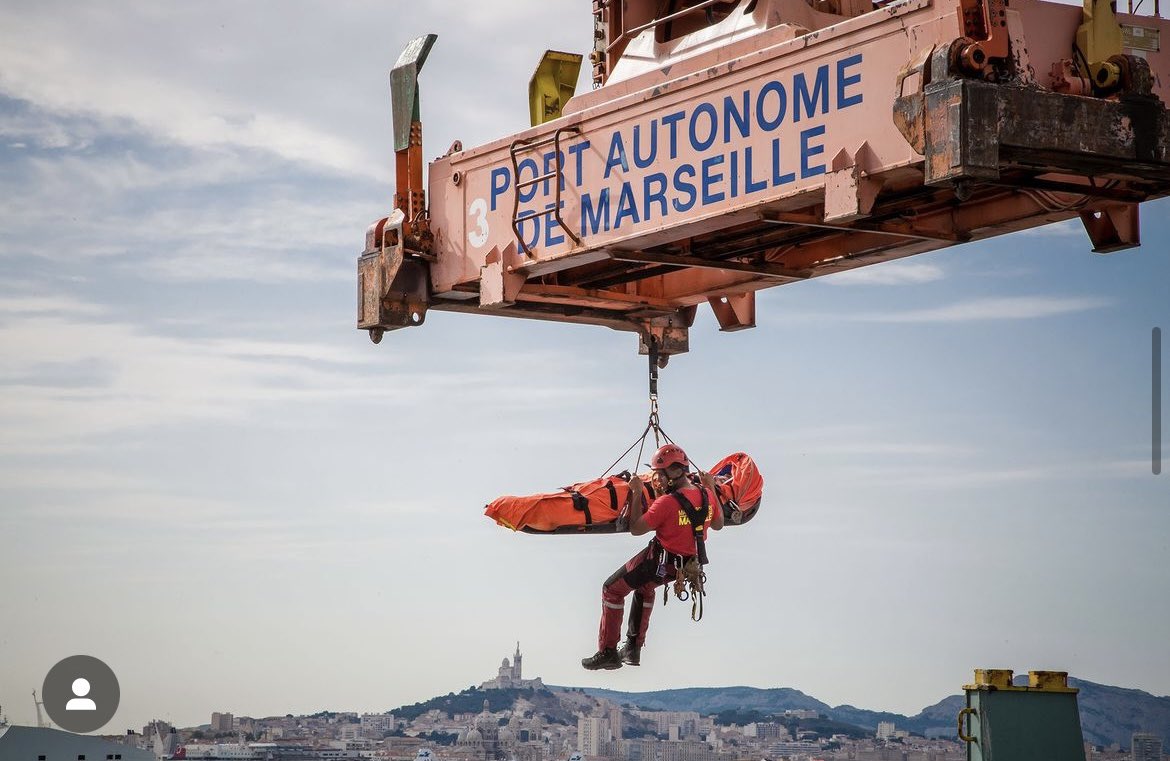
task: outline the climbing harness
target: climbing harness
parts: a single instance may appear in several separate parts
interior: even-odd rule
[[[706,576],[703,568],[708,562],[703,534],[704,528],[712,507],[709,501],[707,489],[700,484],[701,507],[696,509],[680,490],[672,493],[692,526],[696,550],[696,555],[687,559],[676,567],[676,576],[673,586],[676,597],[684,602],[689,598],[692,602],[691,620],[698,621],[702,618]]]

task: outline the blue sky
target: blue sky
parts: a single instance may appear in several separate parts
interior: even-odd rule
[[[425,327],[392,333],[376,348],[354,327],[355,261],[367,224],[389,210],[392,157],[387,71],[408,39],[431,30],[440,34],[421,83],[427,156],[440,155],[456,137],[470,146],[525,126],[527,77],[545,47],[583,51],[589,43],[588,3],[541,4],[313,4],[72,6],[10,2],[0,14],[0,671],[0,705],[14,722],[33,722],[29,693],[57,660],[80,652],[106,659],[122,680],[122,703],[111,732],[160,716],[185,725],[208,721],[211,710],[250,715],[322,710],[382,710],[484,681],[520,639],[527,672],[554,683],[641,690],[697,685],[793,686],[826,701],[912,713],[959,688],[974,667],[1063,668],[1082,678],[1168,694],[1170,482],[1150,473],[1150,328],[1170,326],[1167,200],[1143,205],[1143,248],[1101,258],[1071,222],[761,293],[758,328],[724,336],[705,312],[661,380],[664,427],[701,463],[741,449],[757,457],[768,483],[758,519],[714,537],[707,617],[695,626],[677,603],[657,610],[641,668],[594,676],[576,664],[594,649],[601,580],[640,546],[640,539],[513,536],[481,516],[482,505],[499,494],[538,492],[597,475],[645,425],[645,364],[631,335],[597,328],[431,313]],[[678,653],[706,651],[700,665],[680,670]]]

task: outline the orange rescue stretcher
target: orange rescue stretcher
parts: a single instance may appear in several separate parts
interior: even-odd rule
[[[628,507],[631,490],[631,475],[627,472],[570,485],[555,492],[523,496],[501,496],[486,506],[485,514],[500,525],[516,531],[537,534],[616,533],[628,531]],[[709,470],[714,478],[720,506],[724,513],[725,525],[737,525],[748,522],[758,511],[762,497],[763,479],[755,462],[746,453],[734,453],[723,458]],[[648,506],[659,494],[651,483],[643,482],[643,503]]]

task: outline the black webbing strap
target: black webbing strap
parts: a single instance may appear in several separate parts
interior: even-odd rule
[[[701,510],[694,507],[681,491],[672,492],[691,524],[696,545],[696,554],[701,565],[708,564],[703,535],[703,530],[710,512],[710,505],[706,488],[700,488],[701,498]]]
[[[586,526],[592,524],[593,522],[588,503],[588,499],[575,490],[569,490],[574,509],[585,513]]]
[[[619,511],[619,507],[616,489],[611,480],[606,480],[606,487],[609,493],[611,508],[616,515]]]

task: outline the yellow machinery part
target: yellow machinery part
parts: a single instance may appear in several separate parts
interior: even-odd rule
[[[1084,0],[1083,21],[1076,33],[1077,66],[1083,76],[1093,82],[1096,88],[1106,90],[1115,88],[1120,82],[1120,67],[1108,59],[1122,54],[1122,31],[1111,0]]]
[[[529,88],[529,99],[531,126],[537,126],[560,117],[565,103],[573,96],[579,76],[582,59],[582,55],[549,50],[545,52],[530,81]]]

